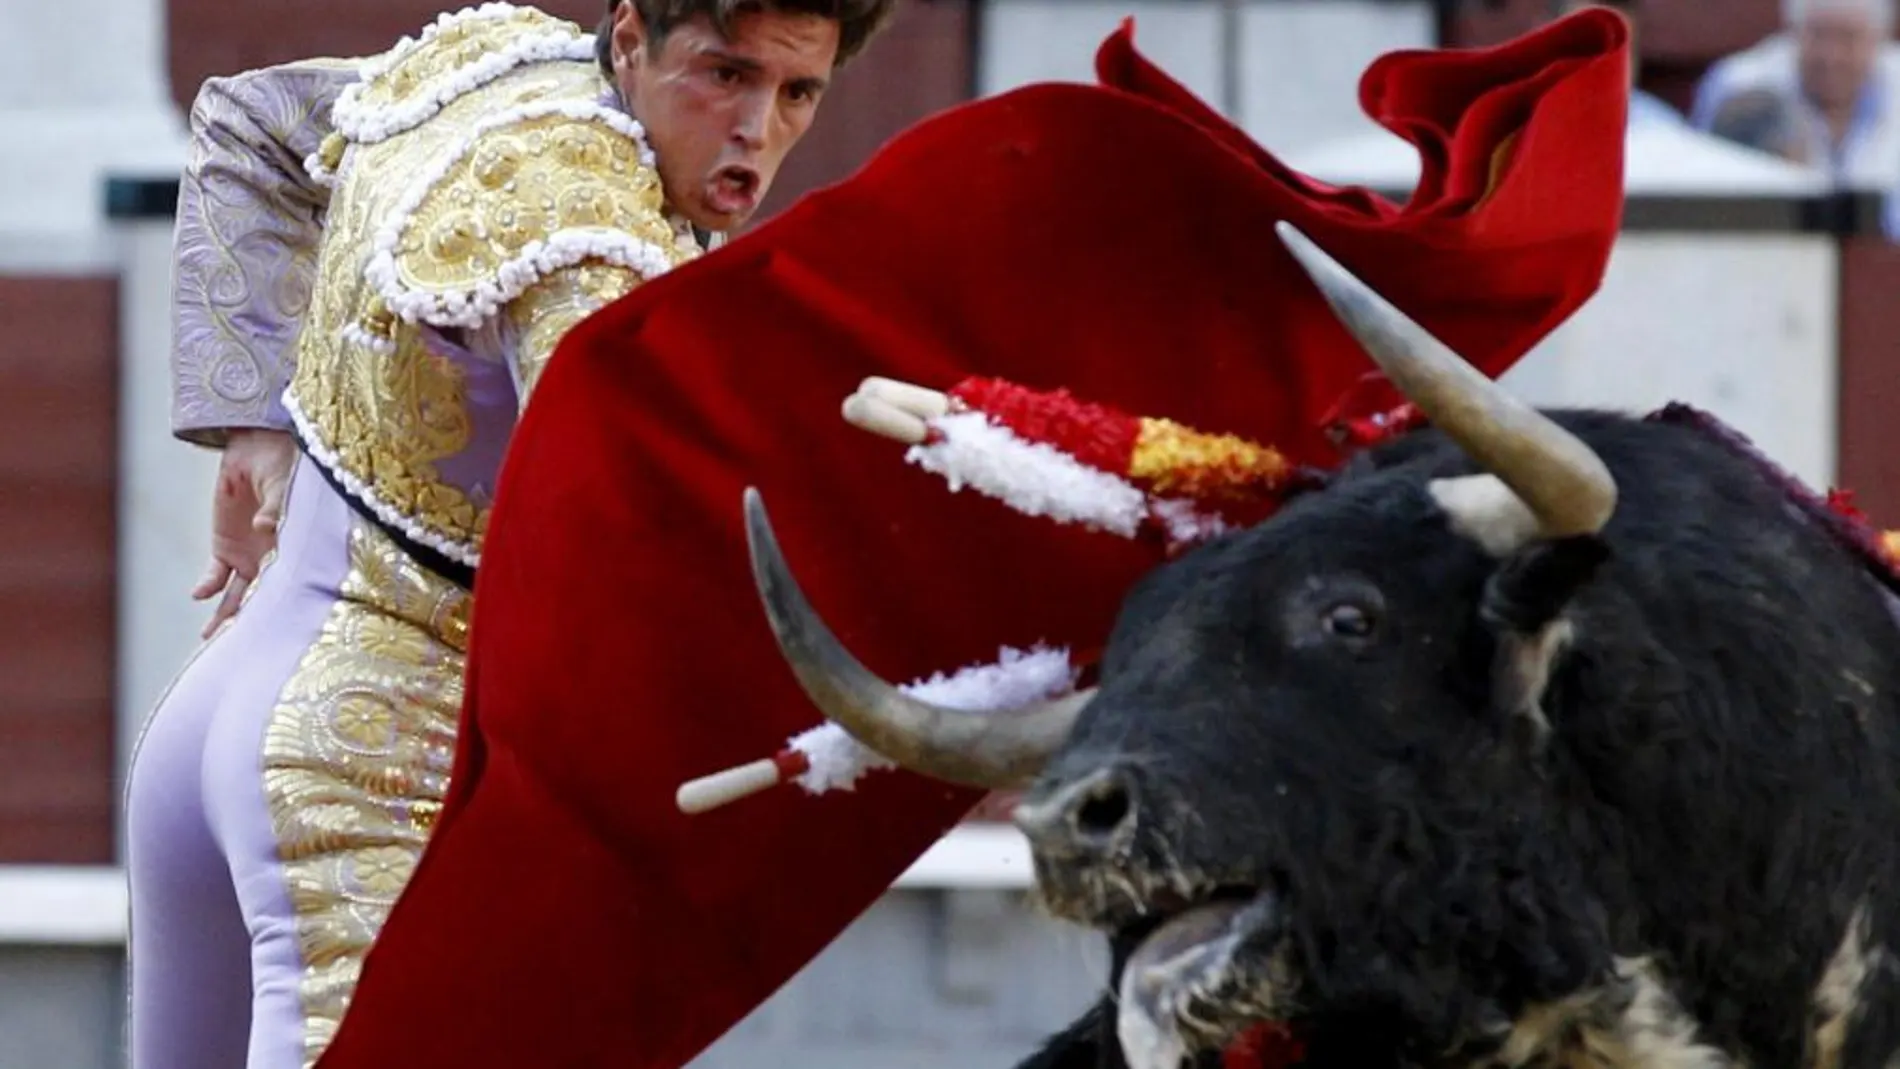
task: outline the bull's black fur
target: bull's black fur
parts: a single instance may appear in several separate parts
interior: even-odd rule
[[[1116,1038],[1115,1006],[1112,1000],[1105,998],[1087,1010],[1083,1015],[1045,1043],[1030,1059],[1020,1064],[1016,1069],[1127,1069]],[[1110,977],[1119,979],[1124,964],[1133,947],[1133,940],[1117,935],[1110,940]],[[1221,1069],[1221,1060],[1217,1054],[1198,1059],[1189,1069]]]
[[[1137,865],[1159,870],[1172,858],[1214,882],[1247,881],[1279,890],[1312,1005],[1310,1066],[1451,1065],[1528,1006],[1603,981],[1615,955],[1650,957],[1707,1042],[1758,1067],[1803,1066],[1813,1028],[1811,998],[1858,905],[1871,910],[1871,946],[1887,945],[1900,903],[1900,628],[1864,563],[1749,460],[1693,427],[1586,411],[1555,414],[1599,453],[1619,483],[1619,507],[1600,541],[1533,545],[1501,563],[1450,529],[1426,482],[1477,471],[1464,454],[1435,431],[1419,430],[1360,455],[1325,489],[1299,497],[1266,523],[1196,550],[1149,575],[1127,598],[1102,665],[1102,690],[1042,779],[1046,785],[1117,761],[1130,769],[1138,816]],[[1536,749],[1492,696],[1501,630],[1541,628],[1560,610],[1576,629],[1541,698],[1551,733]],[[1900,1050],[1900,976],[1888,965],[1870,974],[1839,1066],[1872,1069]],[[1111,1003],[1104,1000],[1022,1069],[1119,1068]],[[1340,602],[1373,614],[1370,636],[1327,622]],[[1053,902],[1076,888],[1045,872]],[[1127,919],[1103,913],[1085,919],[1112,927]]]

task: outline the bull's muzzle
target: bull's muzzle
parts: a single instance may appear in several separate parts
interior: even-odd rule
[[[1137,793],[1132,778],[1123,770],[1108,767],[1030,794],[1013,810],[1012,819],[1040,858],[1071,863],[1092,863],[1126,855],[1132,844],[1137,826]]]

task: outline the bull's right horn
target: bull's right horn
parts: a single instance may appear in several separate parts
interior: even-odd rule
[[[1278,222],[1275,230],[1346,326],[1390,380],[1429,420],[1468,452],[1477,463],[1503,481],[1537,517],[1540,534],[1552,538],[1599,533],[1615,509],[1618,489],[1604,462],[1583,441],[1503,389],[1360,280],[1291,224]]]
[[[915,698],[866,669],[839,641],[809,603],[787,566],[757,490],[745,489],[744,512],[754,578],[781,651],[804,690],[820,711],[867,747],[909,769],[934,778],[986,789],[1014,789],[1028,784],[1069,736],[1075,718],[1092,694],[1092,689],[1022,708],[978,713],[945,708]]]

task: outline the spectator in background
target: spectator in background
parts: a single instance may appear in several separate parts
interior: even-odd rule
[[[1641,68],[1641,34],[1644,0],[1554,0],[1555,14],[1560,17],[1590,7],[1609,8],[1624,16],[1631,28],[1631,86],[1628,123],[1633,128],[1654,124],[1679,125],[1684,123],[1684,117],[1668,103],[1639,87]]]
[[[1700,129],[1825,171],[1842,187],[1891,190],[1900,182],[1900,117],[1895,110],[1900,95],[1900,57],[1889,43],[1894,26],[1896,0],[1782,0],[1784,29],[1752,47],[1714,63],[1699,86],[1690,121]]]
[[[1724,100],[1709,119],[1709,132],[1720,138],[1808,166],[1825,169],[1825,162],[1814,157],[1815,144],[1806,136],[1801,114],[1787,95],[1768,88],[1750,88],[1735,93]]]

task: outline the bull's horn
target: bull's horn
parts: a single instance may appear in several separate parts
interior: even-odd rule
[[[1277,233],[1347,327],[1392,382],[1439,428],[1464,448],[1482,466],[1507,484],[1537,516],[1542,535],[1556,537],[1600,532],[1614,511],[1618,489],[1604,462],[1584,442],[1504,390],[1361,281],[1291,224],[1276,223]]]
[[[981,713],[943,708],[910,696],[865,668],[839,641],[809,603],[787,566],[757,490],[745,489],[744,512],[754,578],[781,651],[804,690],[820,711],[867,747],[912,770],[942,780],[989,789],[1012,789],[1028,784],[1067,737],[1091,690],[1017,709]]]

